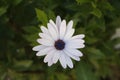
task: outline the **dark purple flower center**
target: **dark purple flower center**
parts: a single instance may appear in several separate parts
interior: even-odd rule
[[[63,50],[65,47],[65,42],[64,41],[59,39],[60,40],[55,41],[55,44],[54,45],[57,50]]]

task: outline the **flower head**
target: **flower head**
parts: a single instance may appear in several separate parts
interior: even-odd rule
[[[71,68],[73,68],[73,63],[71,59],[71,58],[77,61],[80,61],[80,57],[84,55],[80,52],[82,51],[76,50],[79,48],[83,48],[85,47],[84,42],[86,42],[82,39],[86,36],[83,34],[82,34],[74,36],[73,35],[75,31],[76,30],[71,27],[73,27],[73,23],[72,19],[68,24],[66,24],[66,20],[62,20],[62,22],[60,16],[57,16],[56,21],[56,23],[55,23],[51,20],[50,19],[48,25],[47,23],[47,28],[43,26],[41,26],[42,33],[39,33],[39,35],[41,38],[36,41],[42,45],[35,46],[33,49],[35,51],[39,51],[35,54],[38,56],[44,56],[45,54],[44,62],[49,64],[47,65],[50,66],[53,64],[57,63],[58,61],[59,60],[63,68],[67,68],[67,66]]]

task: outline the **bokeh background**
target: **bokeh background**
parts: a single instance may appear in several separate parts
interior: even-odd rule
[[[120,30],[117,29],[118,28],[120,27],[120,0],[0,0],[0,80],[120,80],[120,50],[119,46],[115,46],[120,43]],[[50,67],[46,66],[48,65],[42,62],[44,57],[37,57],[34,51],[32,51],[32,47],[37,45],[39,44],[35,41],[39,37],[37,33],[41,32],[40,28],[40,24],[46,26],[47,22],[51,19],[55,20],[55,19],[57,15],[60,15],[62,19],[66,19],[67,21],[72,20],[74,21],[74,27],[76,30],[75,34],[84,34],[86,35],[85,39],[85,43],[86,47],[84,49],[80,49],[83,53],[84,55],[79,62],[73,61],[74,63],[74,68],[72,69],[66,68],[68,69],[64,69],[61,67],[59,62]]]

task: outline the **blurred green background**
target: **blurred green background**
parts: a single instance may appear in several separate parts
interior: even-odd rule
[[[116,38],[112,39],[111,38],[115,33],[116,28],[120,28],[120,0],[0,0],[0,80],[120,80],[120,48],[115,49],[114,46],[119,43],[120,43],[120,38]],[[41,25],[47,26],[46,25],[49,19],[51,19],[55,20],[55,19],[57,15],[60,15],[62,19],[66,19],[67,21],[72,20],[74,21],[74,27],[76,30],[75,34],[81,34],[81,33],[86,35],[85,39],[86,43],[86,47],[84,49],[80,49],[83,53],[84,55],[79,62],[73,61],[74,63],[74,68],[72,69],[66,68],[68,69],[64,69],[60,66],[59,62],[53,66],[49,67],[43,61],[43,57],[38,57],[36,56],[36,52],[32,51],[32,47],[37,45],[39,44],[35,41],[39,36],[38,37],[38,32],[42,32],[41,31],[39,27]]]

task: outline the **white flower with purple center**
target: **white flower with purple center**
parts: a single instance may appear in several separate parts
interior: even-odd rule
[[[56,23],[53,22],[53,20],[49,20],[49,23],[47,24],[47,28],[43,26],[41,26],[42,33],[39,33],[39,36],[42,38],[37,39],[37,42],[41,44],[39,45],[34,47],[33,50],[35,51],[39,51],[35,54],[38,56],[44,56],[45,54],[44,62],[49,64],[47,65],[50,66],[53,64],[57,63],[59,60],[63,68],[67,68],[67,66],[71,68],[73,68],[73,63],[71,59],[71,58],[77,61],[80,61],[80,57],[83,56],[82,52],[77,49],[82,48],[84,48],[85,47],[84,42],[86,42],[82,39],[86,36],[83,34],[82,34],[74,36],[73,35],[75,31],[76,30],[71,27],[73,27],[73,23],[72,19],[68,24],[66,24],[66,20],[62,20],[62,22],[60,16],[57,16],[56,21]]]

